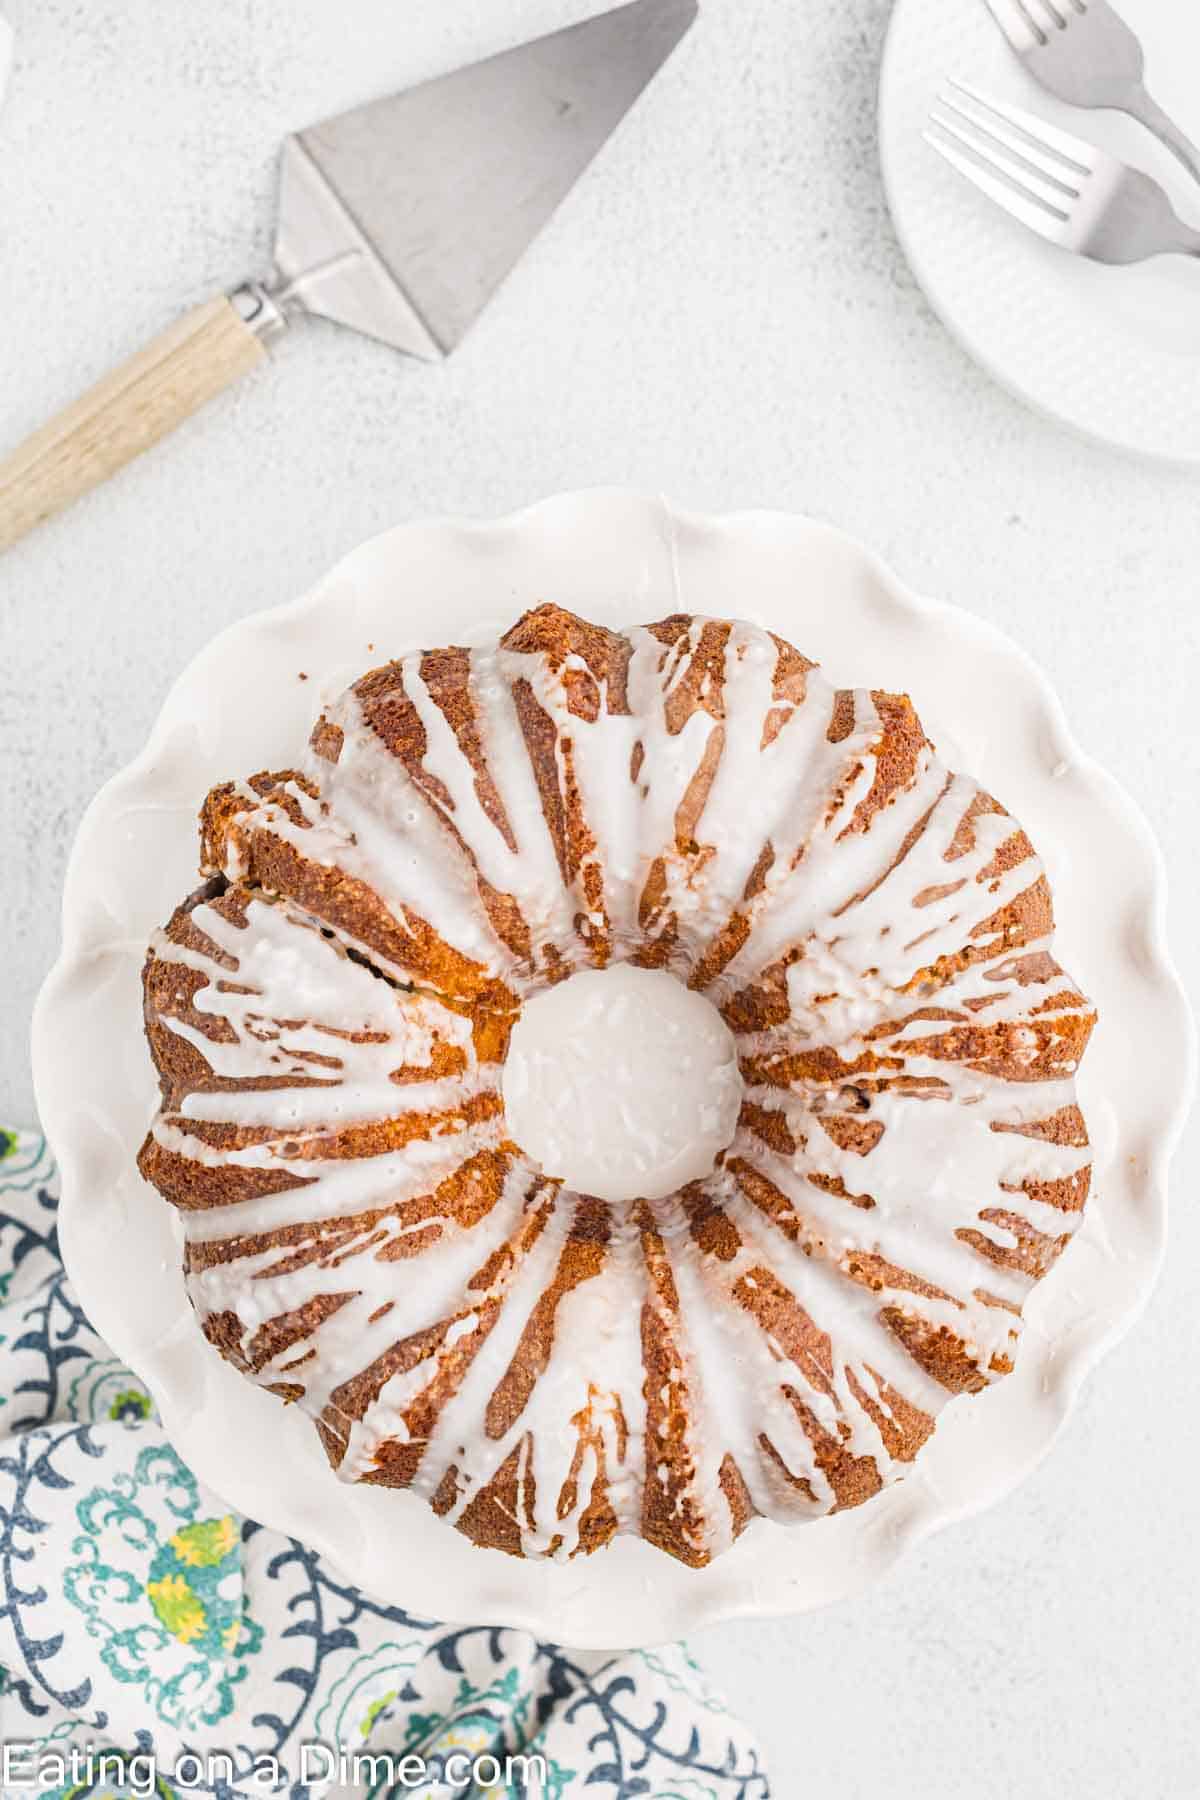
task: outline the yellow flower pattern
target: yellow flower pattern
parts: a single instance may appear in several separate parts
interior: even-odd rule
[[[209,1567],[220,1562],[235,1549],[239,1540],[237,1525],[231,1515],[199,1522],[191,1525],[173,1536],[169,1541],[181,1561],[193,1567]]]
[[[167,1630],[183,1644],[188,1644],[203,1633],[206,1623],[204,1606],[181,1575],[173,1574],[148,1583],[146,1591],[156,1614]]]

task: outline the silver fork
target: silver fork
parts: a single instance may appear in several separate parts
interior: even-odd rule
[[[1196,179],[1200,181],[1200,151],[1149,94],[1144,83],[1145,58],[1139,38],[1106,0],[985,0],[1010,45],[1042,87],[1075,107],[1120,110],[1137,119],[1165,144]]]
[[[967,179],[1034,232],[1065,249],[1103,263],[1128,264],[1170,252],[1200,256],[1200,235],[1180,219],[1157,181],[1094,146],[1019,109],[988,98],[968,84],[953,80],[932,109],[924,138]]]

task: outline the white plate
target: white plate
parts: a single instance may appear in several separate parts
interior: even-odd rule
[[[98,1329],[150,1384],[174,1443],[199,1476],[242,1511],[319,1548],[360,1585],[427,1617],[513,1623],[579,1646],[647,1645],[726,1616],[798,1612],[849,1594],[884,1572],[913,1539],[1004,1494],[1048,1448],[1090,1363],[1133,1318],[1151,1287],[1163,1243],[1167,1160],[1185,1110],[1191,1067],[1190,1019],[1163,945],[1163,875],[1146,825],[1114,783],[1076,750],[1046,680],[1013,644],[968,615],[917,599],[851,540],[804,519],[758,513],[711,521],[674,512],[658,500],[605,492],[559,498],[499,523],[405,525],[354,552],[309,596],[229,628],[180,677],[143,754],[99,794],[82,823],[65,883],[63,955],[41,993],[33,1031],[40,1113],[63,1170],[62,1233],[67,1268]],[[1062,957],[1098,1003],[1102,1019],[1083,1069],[1082,1094],[1098,1149],[1097,1191],[1078,1239],[1032,1299],[1018,1372],[983,1396],[951,1403],[915,1474],[857,1511],[787,1530],[760,1520],[710,1569],[694,1572],[634,1539],[566,1566],[520,1562],[474,1547],[408,1494],[338,1484],[306,1419],[240,1377],[202,1339],[184,1296],[173,1213],[136,1173],[133,1160],[157,1097],[141,1027],[139,975],[146,939],[196,880],[195,809],[212,782],[285,762],[306,738],[324,689],[414,645],[479,638],[548,597],[608,623],[628,624],[679,609],[755,616],[821,659],[832,679],[909,689],[939,746],[993,789],[1025,822],[1046,857],[1060,908]]]
[[[957,75],[1119,155],[1163,181],[1182,216],[1200,228],[1200,188],[1150,135],[1122,115],[1069,108],[1038,87],[1010,51],[982,0],[896,0],[880,82],[879,131],[883,176],[896,229],[916,277],[942,320],[980,364],[1021,398],[1086,435],[1138,453],[1187,462],[1200,462],[1200,263],[1174,255],[1125,269],[1107,268],[1057,250],[1013,220],[951,169],[920,136],[932,102],[947,76]],[[1180,0],[1117,0],[1145,47],[1150,88],[1188,134],[1200,142],[1200,7]]]

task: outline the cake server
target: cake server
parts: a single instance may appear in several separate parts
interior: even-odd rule
[[[637,0],[395,96],[364,105],[287,138],[283,146],[274,271],[195,308],[34,435],[0,465],[0,550],[104,480],[263,360],[269,341],[305,313],[331,319],[418,358],[439,359],[450,352],[693,22],[698,0]]]
[[[1125,112],[1150,130],[1176,157],[1195,179],[1200,180],[1200,151],[1149,94],[1144,81],[1145,58],[1140,39],[1106,0],[985,0],[988,7],[1015,54],[1044,89],[1070,104],[1083,109],[1107,109]]]

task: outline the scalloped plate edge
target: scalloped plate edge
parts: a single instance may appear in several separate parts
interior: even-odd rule
[[[34,1022],[34,1067],[39,1106],[62,1168],[62,1248],[72,1280],[113,1348],[147,1379],[170,1435],[209,1484],[240,1509],[313,1544],[361,1584],[435,1616],[515,1624],[583,1646],[613,1647],[658,1641],[722,1619],[798,1612],[859,1591],[888,1568],[905,1547],[953,1520],[981,1510],[1017,1483],[1049,1449],[1091,1365],[1130,1325],[1151,1291],[1164,1248],[1167,1165],[1187,1115],[1195,1074],[1195,1031],[1167,950],[1165,880],[1161,856],[1143,816],[1116,782],[1076,747],[1057,696],[1033,660],[991,625],[905,589],[881,560],[829,526],[779,513],[745,512],[707,518],[671,509],[659,498],[596,490],[552,499],[495,521],[438,521],[397,527],[361,545],[303,597],[231,625],[200,652],[171,688],[144,751],[102,788],[81,822],[64,887],[63,949],[39,996]],[[681,541],[782,547],[786,561],[849,570],[858,606],[998,659],[1014,692],[1024,689],[1046,746],[1127,842],[1141,986],[1155,996],[1158,1036],[1173,1051],[1174,1083],[1159,1083],[1156,1108],[1140,1122],[1151,1145],[1137,1182],[1141,1205],[1123,1227],[1124,1279],[1117,1294],[1059,1344],[1050,1320],[1031,1324],[1019,1367],[1029,1371],[1037,1352],[1042,1391],[1033,1425],[986,1480],[944,1480],[932,1463],[860,1512],[788,1532],[760,1523],[708,1571],[686,1571],[642,1545],[625,1540],[589,1563],[547,1569],[476,1551],[449,1533],[409,1496],[385,1496],[388,1527],[403,1524],[438,1570],[379,1566],[379,1529],[350,1531],[346,1523],[378,1525],[332,1477],[317,1498],[270,1491],[253,1465],[233,1466],[197,1421],[217,1382],[216,1359],[189,1323],[152,1346],[138,1335],[136,1298],[99,1265],[87,1233],[89,1157],[86,1132],[104,1128],[59,1080],[69,1041],[95,1003],[88,990],[108,964],[141,966],[142,936],[106,936],[91,893],[100,874],[130,883],[133,871],[113,867],[122,809],[161,790],[182,737],[195,730],[194,699],[220,672],[255,649],[280,657],[295,629],[323,623],[345,596],[432,549],[464,564],[499,546],[534,560],[552,538],[571,555],[619,525],[628,534],[618,553],[629,565],[665,554],[673,598],[679,598]],[[265,1399],[221,1364],[223,1406]]]

